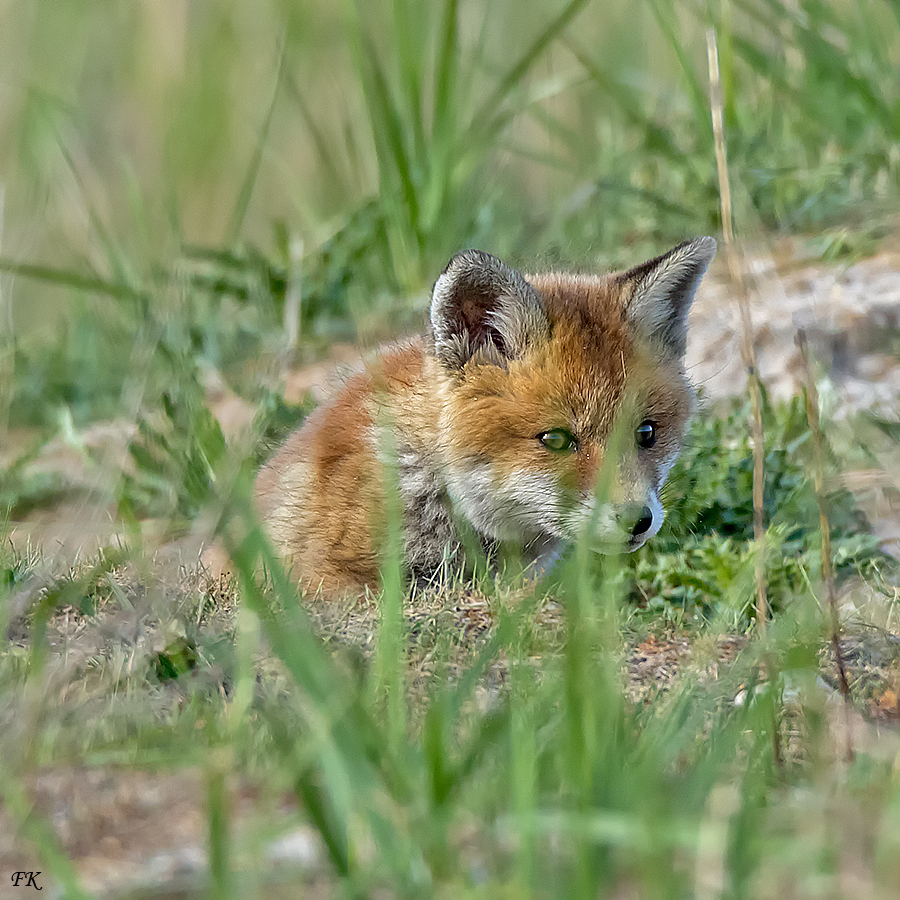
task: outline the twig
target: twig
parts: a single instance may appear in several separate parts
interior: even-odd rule
[[[798,329],[795,339],[800,355],[805,382],[807,419],[813,436],[814,464],[814,485],[818,505],[822,547],[822,573],[830,617],[830,638],[839,674],[839,687],[844,701],[846,746],[845,752],[848,762],[854,759],[854,751],[851,730],[851,703],[849,682],[840,641],[840,623],[833,572],[830,530],[825,493],[824,441],[818,411],[818,398],[816,384],[812,375],[806,334],[804,329]]]
[[[764,634],[768,615],[765,552],[764,476],[764,430],[762,418],[761,395],[748,290],[741,258],[734,239],[731,193],[724,135],[723,102],[715,31],[711,28],[707,33],[708,60],[710,80],[710,104],[719,182],[725,255],[732,281],[737,289],[741,324],[741,353],[747,372],[751,405],[754,467],[753,474],[753,495],[756,597],[756,627]]]

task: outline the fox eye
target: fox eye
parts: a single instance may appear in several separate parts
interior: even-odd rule
[[[571,433],[564,429],[552,429],[538,435],[538,438],[544,446],[553,451],[558,452],[562,452],[574,450],[576,445],[575,439]]]
[[[638,446],[644,449],[649,449],[655,444],[657,435],[657,427],[655,423],[649,420],[646,420],[637,427],[635,434]]]

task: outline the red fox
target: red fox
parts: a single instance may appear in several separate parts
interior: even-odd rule
[[[304,589],[333,596],[378,586],[385,532],[385,464],[391,465],[401,511],[405,570],[410,579],[429,582],[450,567],[465,571],[475,535],[489,559],[504,545],[512,545],[535,576],[551,568],[566,544],[583,538],[597,552],[641,546],[658,531],[664,518],[659,492],[676,458],[693,405],[693,393],[684,371],[688,311],[697,286],[716,252],[715,240],[701,236],[626,272],[595,276],[554,273],[524,276],[488,253],[471,250],[456,254],[434,284],[428,333],[418,339],[384,348],[363,371],[349,378],[331,402],[318,408],[259,472],[254,495],[268,535]],[[600,476],[613,442],[616,448],[607,479]],[[607,489],[597,490],[598,476]]]

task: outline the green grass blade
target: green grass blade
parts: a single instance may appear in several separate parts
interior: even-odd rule
[[[306,811],[310,816],[323,841],[335,871],[342,878],[353,878],[353,871],[351,865],[348,837],[348,823],[337,816],[329,798],[321,788],[314,773],[306,769],[299,772],[295,786]]]
[[[391,92],[387,78],[378,59],[378,54],[356,10],[351,27],[352,47],[366,102],[367,111],[375,145],[380,179],[381,201],[385,208],[388,227],[388,266],[396,276],[399,283],[407,288],[418,287],[420,281],[419,268],[424,242],[420,226],[419,202],[408,144],[408,136],[404,131],[402,115]]]
[[[422,228],[427,235],[438,225],[441,212],[453,199],[454,181],[454,165],[453,161],[458,115],[458,87],[460,46],[459,41],[458,0],[444,0],[442,10],[436,61],[434,67],[434,92],[430,158],[422,203]]]
[[[427,170],[429,163],[425,134],[423,101],[424,67],[430,50],[427,39],[428,27],[428,0],[393,0],[395,53],[403,99],[402,105],[398,102],[409,137],[409,150],[415,174],[420,177]]]
[[[135,300],[144,303],[149,302],[149,295],[124,284],[104,279],[97,276],[87,275],[70,270],[40,265],[14,262],[0,257],[0,272],[83,291],[105,295],[117,299]]]
[[[432,143],[438,147],[453,133],[456,119],[456,103],[460,48],[459,33],[459,0],[443,0],[437,55],[434,67],[435,73],[432,132]]]
[[[226,233],[225,241],[227,245],[234,245],[240,236],[259,174],[264,151],[266,146],[282,82],[286,56],[286,44],[282,41],[279,53],[271,96],[264,119],[259,131],[256,144],[238,193]]]
[[[206,773],[208,838],[210,879],[209,892],[209,900],[230,900],[236,896],[231,863],[230,811],[229,806],[230,801],[227,788],[227,752],[218,754],[211,760]]]
[[[829,74],[838,91],[849,96],[855,96],[887,133],[896,138],[894,131],[895,123],[892,113],[880,92],[870,81],[852,71],[845,51],[828,41],[818,30],[796,23],[795,30],[798,42],[808,61],[820,71]],[[821,4],[808,2],[807,6],[811,15],[821,17],[823,9]]]
[[[330,144],[311,109],[309,104],[293,73],[287,70],[283,75],[284,83],[291,98],[296,104],[305,125],[312,140],[318,159],[331,183],[333,189],[338,189],[342,187],[344,182],[336,162],[338,157],[337,148]]]
[[[392,438],[393,432],[388,428],[381,428],[379,451],[386,460],[382,467],[382,477],[385,493],[384,525],[385,543],[382,555],[380,613],[373,685],[378,695],[383,695],[386,711],[386,730],[392,754],[397,757],[406,741],[407,718],[405,697],[406,641],[404,630],[403,605],[405,591],[403,557],[403,527],[397,457],[397,449]],[[380,705],[381,696],[375,696],[376,705]]]
[[[413,170],[401,116],[392,98],[386,77],[378,60],[375,49],[370,42],[364,39],[364,51],[367,59],[368,93],[370,97],[370,110],[375,128],[381,135],[382,155],[380,159],[382,165],[383,181],[386,187],[393,187],[395,181],[399,181],[412,231],[420,241],[417,228],[418,218],[418,202]]]
[[[698,75],[692,62],[685,50],[684,45],[677,31],[677,19],[673,0],[651,0],[650,6],[659,27],[675,56],[682,74],[694,115],[695,126],[698,130],[698,134],[707,135],[711,145],[712,139],[712,129],[709,113],[709,102],[704,83]]]
[[[472,117],[467,139],[471,140],[477,138],[479,142],[492,140],[504,123],[503,110],[511,94],[519,88],[528,72],[556,38],[587,4],[589,0],[569,0],[562,10],[547,25],[532,42],[519,58],[500,80]]]
[[[81,195],[90,222],[105,252],[107,263],[116,281],[120,283],[133,283],[136,279],[133,267],[118,245],[113,239],[108,229],[102,220],[94,204],[90,202],[90,195],[79,167],[76,163],[69,148],[63,141],[62,137],[57,128],[57,139],[60,152]]]

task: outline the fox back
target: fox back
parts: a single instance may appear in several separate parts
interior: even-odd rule
[[[473,536],[490,558],[503,544],[513,547],[534,576],[550,568],[567,543],[582,539],[599,552],[638,548],[658,531],[664,516],[659,492],[677,457],[694,399],[684,368],[688,311],[695,291],[715,252],[715,240],[700,237],[626,272],[595,276],[554,273],[526,277],[489,254],[469,250],[454,257],[434,285],[428,333],[417,340],[385,348],[295,432],[258,475],[256,498],[267,531],[303,587],[331,596],[378,585],[385,533],[388,490],[398,491],[407,573],[414,579],[429,581],[450,569],[466,570]]]

